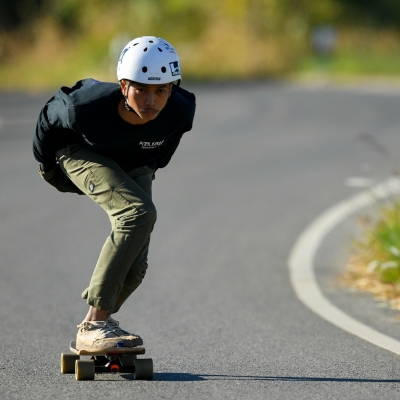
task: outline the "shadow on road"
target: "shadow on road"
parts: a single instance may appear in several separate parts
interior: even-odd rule
[[[218,380],[232,380],[255,381],[276,381],[321,382],[366,383],[400,383],[400,379],[374,379],[352,378],[319,377],[302,377],[280,376],[274,376],[230,375],[202,374],[201,375],[186,373],[154,373],[153,381],[175,381],[179,382],[186,381],[195,381]],[[124,379],[133,380],[133,375],[123,375]]]

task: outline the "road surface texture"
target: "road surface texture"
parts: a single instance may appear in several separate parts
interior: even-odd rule
[[[194,85],[187,87],[196,93],[198,105],[194,128],[185,135],[169,167],[158,171],[154,186],[154,200],[158,210],[158,217],[150,248],[148,273],[142,285],[115,317],[124,328],[140,334],[144,339],[148,356],[154,358],[154,381],[134,381],[130,375],[96,375],[96,381],[76,381],[74,375],[61,375],[59,364],[60,353],[66,351],[88,309],[80,295],[88,283],[102,245],[110,230],[107,215],[86,197],[59,193],[40,178],[31,149],[31,140],[40,108],[52,94],[0,93],[0,100],[0,351],[0,392],[3,399],[387,399],[400,397],[400,360],[398,356],[347,333],[317,316],[298,300],[290,283],[287,263],[290,250],[303,229],[323,211],[360,190],[345,184],[347,178],[356,176],[382,180],[388,178],[399,159],[400,95],[394,91],[366,90],[359,88],[326,88],[255,82],[251,83]],[[350,231],[341,226],[322,247],[317,258],[318,278],[327,296],[343,310],[367,323],[376,320],[369,313],[380,316],[383,325],[374,327],[400,339],[400,320],[366,296],[355,295],[335,285],[335,276],[343,267]],[[362,132],[374,135],[390,152],[392,159],[357,138]]]

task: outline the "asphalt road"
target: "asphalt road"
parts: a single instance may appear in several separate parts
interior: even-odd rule
[[[209,84],[189,87],[197,94],[198,106],[194,129],[186,135],[167,169],[158,171],[154,186],[154,200],[158,210],[158,219],[151,243],[148,273],[143,284],[116,316],[124,328],[139,333],[144,339],[148,356],[154,359],[155,375],[153,381],[133,381],[130,375],[97,375],[95,381],[76,382],[73,375],[61,375],[59,365],[60,353],[65,352],[87,310],[86,303],[79,297],[89,280],[102,245],[110,230],[107,215],[87,198],[58,192],[41,180],[31,150],[31,140],[38,112],[51,93],[37,95],[0,93],[0,392],[3,399],[127,399],[392,399],[400,396],[400,360],[398,356],[361,340],[324,321],[298,301],[289,282],[287,263],[289,253],[300,232],[322,211],[357,191],[344,185],[347,177],[362,176],[379,180],[387,178],[395,164],[400,145],[398,130],[400,125],[399,94],[390,92],[304,87],[266,83],[243,83],[222,85]],[[392,159],[356,139],[360,132],[372,133],[390,152]],[[325,250],[331,256],[344,251],[333,244]],[[346,308],[351,298],[339,297],[341,307]],[[399,322],[392,319],[390,330],[400,329]]]

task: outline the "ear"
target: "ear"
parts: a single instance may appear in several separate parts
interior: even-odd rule
[[[170,97],[172,93],[173,83],[174,82],[171,82],[169,88],[168,99]]]
[[[120,88],[124,96],[125,97],[126,97],[127,83],[128,82],[124,79],[121,79],[120,84]]]

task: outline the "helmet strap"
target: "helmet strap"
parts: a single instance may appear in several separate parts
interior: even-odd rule
[[[132,112],[137,115],[139,116],[135,110],[129,105],[128,100],[128,96],[123,95],[125,101],[124,104],[125,104],[125,108],[130,112]],[[129,92],[131,85],[131,81],[128,80],[128,84],[127,93]]]
[[[170,100],[177,90],[179,88],[181,80],[180,79],[178,80],[172,85],[172,89],[171,94],[168,100]]]

